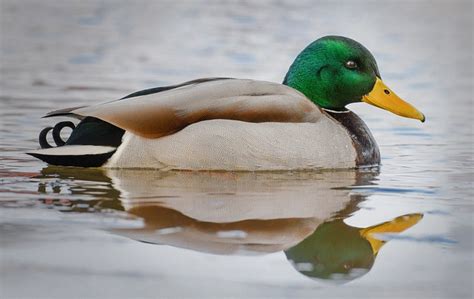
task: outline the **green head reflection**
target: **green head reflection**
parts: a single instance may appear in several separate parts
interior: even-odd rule
[[[296,270],[308,277],[329,280],[344,282],[352,280],[361,276],[368,272],[373,265],[378,252],[381,247],[386,242],[381,239],[380,234],[399,233],[409,228],[414,225],[422,218],[422,214],[408,214],[383,223],[366,228],[359,228],[350,226],[344,223],[343,219],[338,219],[326,222],[322,224],[307,238],[295,246],[285,251],[286,256],[292,263]]]

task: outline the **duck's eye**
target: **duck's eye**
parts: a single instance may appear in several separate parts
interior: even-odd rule
[[[345,67],[349,69],[357,69],[358,67],[357,63],[354,61],[350,60],[345,63]]]

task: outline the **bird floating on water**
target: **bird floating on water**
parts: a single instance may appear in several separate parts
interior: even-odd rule
[[[327,168],[349,168],[378,165],[380,161],[379,149],[367,126],[357,115],[345,107],[349,104],[362,101],[405,117],[416,119],[424,122],[425,116],[411,105],[400,98],[383,83],[374,57],[363,45],[349,38],[338,36],[326,36],[313,42],[298,55],[288,71],[282,84],[246,79],[222,78],[207,78],[190,81],[177,85],[153,88],[136,92],[117,100],[95,105],[62,109],[48,113],[45,117],[66,116],[81,120],[76,127],[70,120],[42,130],[39,137],[41,148],[27,153],[50,164],[66,166],[124,168],[150,168],[166,170],[241,170],[246,171],[269,170],[301,170]],[[61,139],[60,132],[65,126],[74,129],[66,142]],[[51,130],[57,147],[53,147],[47,142],[46,137]]]

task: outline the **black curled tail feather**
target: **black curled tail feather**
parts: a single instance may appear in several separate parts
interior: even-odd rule
[[[42,130],[39,135],[39,141],[41,149],[32,151],[27,154],[35,157],[49,164],[63,166],[90,167],[99,167],[105,164],[115,152],[122,142],[122,137],[126,131],[102,120],[92,117],[86,117],[76,126],[70,121],[59,122],[53,127],[47,127]],[[72,128],[72,132],[65,142],[61,137],[61,130],[66,127]],[[52,131],[52,135],[56,148],[47,142],[47,136],[50,131]]]
[[[73,122],[69,121],[64,121],[56,124],[53,129],[53,139],[57,146],[62,146],[66,144],[66,142],[61,139],[60,133],[63,128],[68,127],[72,129],[73,131],[75,128],[75,126]]]
[[[46,138],[49,131],[53,129],[53,127],[46,127],[40,132],[39,137],[39,143],[42,149],[43,148],[50,148],[52,147],[48,142]]]
[[[63,121],[56,124],[53,129],[53,134],[54,144],[55,142],[57,146],[62,146],[66,144],[66,143],[61,137],[61,130],[64,128],[71,128],[74,132],[74,130],[76,127],[72,121]]]
[[[39,143],[42,149],[43,148],[51,148],[52,146],[48,143],[47,139],[47,135],[49,131],[53,130],[53,134],[52,132],[54,142],[55,142],[56,146],[62,146],[66,144],[66,142],[62,140],[61,136],[60,135],[62,129],[66,127],[70,127],[73,131],[75,128],[75,124],[70,121],[64,121],[58,123],[53,127],[47,127],[42,130],[39,135]]]
[[[47,127],[42,130],[39,135],[39,143],[42,149],[54,147],[47,142],[47,135],[52,129],[52,136],[55,143],[58,147],[66,145],[97,145],[118,147],[121,143],[124,130],[102,120],[92,117],[85,117],[76,127],[72,121],[63,121],[58,123],[53,127]],[[62,139],[60,133],[65,127],[72,128],[72,133],[66,141]]]

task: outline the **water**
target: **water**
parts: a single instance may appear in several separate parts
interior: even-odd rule
[[[314,298],[421,297],[432,298],[469,298],[473,296],[473,110],[472,1],[360,2],[281,1],[237,2],[224,5],[216,1],[84,1],[78,2],[1,0],[0,87],[0,228],[1,298],[170,298],[175,297]],[[114,99],[136,90],[208,76],[228,76],[280,82],[293,59],[301,49],[317,37],[329,34],[345,35],[358,40],[374,52],[385,83],[427,115],[424,125],[363,104],[350,105],[369,125],[380,147],[383,165],[379,169],[290,173],[254,173],[160,172],[132,170],[96,170],[50,167],[23,153],[37,146],[38,130],[52,123],[39,117],[56,108],[88,104]],[[389,221],[367,238],[363,238],[363,229]],[[393,232],[381,234],[379,229],[392,227]]]

